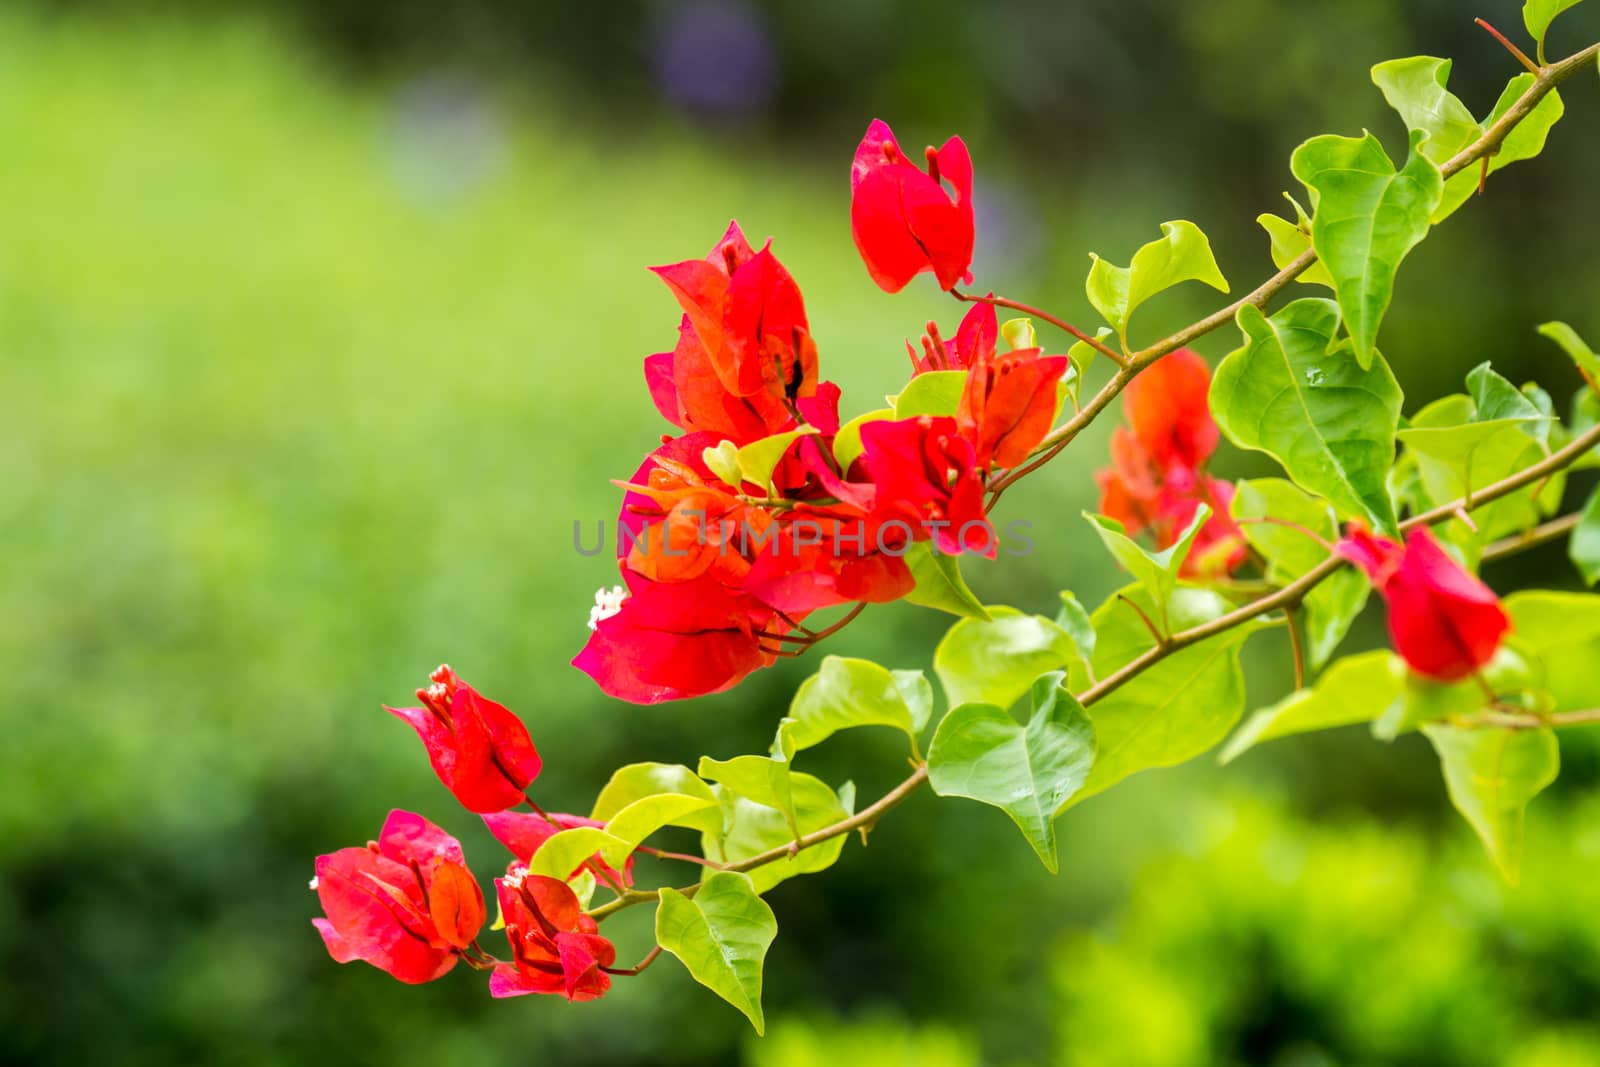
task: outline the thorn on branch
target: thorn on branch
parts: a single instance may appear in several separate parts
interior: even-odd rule
[[[1475,23],[1485,30],[1509,51],[1527,71],[1536,75],[1541,73],[1541,67],[1529,57],[1503,34],[1482,17],[1474,19]]]

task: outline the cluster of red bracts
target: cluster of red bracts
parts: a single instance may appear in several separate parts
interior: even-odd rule
[[[561,830],[602,824],[575,815],[509,810],[526,802],[525,791],[541,770],[540,760],[525,724],[507,708],[478,694],[446,665],[433,673],[430,687],[417,691],[422,707],[387,709],[416,728],[437,776],[463,806],[481,816],[487,828],[515,857],[495,886],[512,958],[499,960],[482,949],[477,939],[487,918],[484,894],[464,861],[459,841],[418,814],[392,810],[375,842],[317,857],[312,883],[326,916],[312,920],[336,962],[365,961],[405,983],[423,983],[444,975],[463,959],[477,969],[491,970],[490,991],[496,997],[548,992],[576,1000],[594,999],[608,991],[616,951],[582,909],[574,891],[564,881],[527,873],[538,847]],[[606,885],[632,885],[632,858],[618,871],[596,855],[583,862],[572,877],[587,869]]]
[[[860,426],[861,452],[841,463],[834,449],[840,428],[838,387],[818,379],[818,357],[799,287],[768,246],[755,251],[735,222],[705,258],[657,268],[683,311],[674,349],[645,359],[645,379],[656,408],[682,434],[665,439],[628,481],[617,528],[621,584],[598,593],[588,643],[573,662],[610,695],[641,704],[718,692],[817,639],[804,620],[819,609],[895,601],[915,586],[904,556],[912,545],[930,540],[938,552],[994,555],[999,541],[985,513],[989,472],[1019,464],[1048,432],[1059,406],[1058,385],[1069,363],[1035,348],[999,354],[995,309],[978,304],[958,329],[954,351],[929,339],[926,370],[963,370],[969,375],[957,414],[870,421]],[[874,122],[852,167],[854,234],[871,275],[892,293],[921,271],[932,271],[946,289],[968,276],[973,243],[970,157],[959,138],[930,153],[926,172],[904,158],[886,125]],[[767,485],[747,480],[734,458],[738,448],[791,433]]]
[[[1202,503],[1210,507],[1211,515],[1199,532],[1182,568],[1183,577],[1215,577],[1231,573],[1247,556],[1247,542],[1229,512],[1234,486],[1205,472],[1221,436],[1208,404],[1210,372],[1202,357],[1189,349],[1178,349],[1154,363],[1129,385],[1124,394],[1124,414],[1129,426],[1116,428],[1111,441],[1112,466],[1096,475],[1101,489],[1100,513],[1121,522],[1129,535],[1148,533],[1158,550],[1172,545],[1193,520]]]

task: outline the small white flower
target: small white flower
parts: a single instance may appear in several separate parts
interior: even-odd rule
[[[515,889],[520,889],[524,879],[528,873],[528,868],[520,865],[511,869],[501,880],[509,887]]]
[[[591,630],[597,630],[598,623],[619,614],[629,594],[623,586],[618,585],[607,589],[603,587],[596,592],[594,605],[590,610],[587,626]]]
[[[319,879],[314,875],[309,882],[309,889],[316,892],[319,888]]]

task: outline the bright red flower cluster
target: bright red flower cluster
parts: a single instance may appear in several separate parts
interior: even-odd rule
[[[325,915],[312,921],[337,962],[364,961],[407,983],[423,983],[444,975],[463,959],[474,968],[492,971],[489,988],[495,997],[554,992],[573,1000],[595,999],[608,991],[615,952],[564,881],[528,874],[528,865],[542,844],[562,830],[603,825],[593,820],[566,814],[509,810],[528,801],[523,792],[541,768],[527,727],[507,708],[480,695],[445,665],[431,675],[431,686],[417,691],[424,707],[386,709],[414,726],[441,781],[466,809],[480,814],[487,828],[515,857],[496,886],[512,959],[497,959],[483,950],[476,941],[486,919],[485,895],[465,863],[459,841],[418,814],[392,810],[375,842],[317,857],[311,888],[317,892]],[[632,884],[632,856],[619,871],[595,854],[571,873],[574,877],[587,870],[605,884],[624,887]]]
[[[588,643],[573,662],[609,694],[640,704],[717,692],[815,640],[804,619],[823,608],[894,601],[915,587],[904,555],[915,543],[931,542],[938,552],[995,555],[998,541],[985,504],[990,472],[1020,464],[1051,428],[1068,360],[1033,348],[999,354],[994,307],[976,305],[948,348],[933,334],[915,371],[958,370],[968,375],[957,412],[868,422],[858,426],[861,448],[839,460],[839,389],[819,378],[817,351],[799,286],[767,245],[756,251],[735,222],[705,257],[656,268],[683,311],[674,348],[644,360],[645,379],[656,408],[682,434],[665,439],[628,481],[617,528],[621,584],[597,594]],[[973,244],[972,165],[964,143],[955,138],[927,154],[927,171],[907,161],[885,123],[874,122],[852,165],[853,231],[869,273],[892,292],[926,269],[947,289],[969,276]],[[777,460],[768,483],[752,480],[738,461],[739,449],[780,435]]]
[[[1391,645],[1415,673],[1441,681],[1456,681],[1472,675],[1493,658],[1511,625],[1495,593],[1448,555],[1428,529],[1422,526],[1408,534],[1404,545],[1372,533],[1363,524],[1353,523],[1337,547],[1339,554],[1361,568],[1386,601]]]
[[[1219,442],[1219,431],[1208,406],[1210,372],[1204,360],[1192,350],[1180,349],[1155,362],[1129,385],[1124,393],[1124,414],[1129,426],[1116,428],[1111,441],[1112,466],[1096,475],[1101,489],[1100,512],[1121,522],[1131,536],[1148,531],[1158,550],[1172,545],[1193,520],[1202,503],[1211,507],[1212,515],[1201,528],[1181,571],[1185,577],[1209,577],[1232,572],[1247,557],[1247,543],[1229,511],[1234,489],[1230,483],[1207,475],[1206,467]]]

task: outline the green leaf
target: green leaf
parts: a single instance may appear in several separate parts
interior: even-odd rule
[[[1435,725],[1423,729],[1440,758],[1450,800],[1474,829],[1508,882],[1518,883],[1523,839],[1524,815],[1527,804],[1558,777],[1559,753],[1554,731],[1544,728],[1528,730],[1468,729]]]
[[[1308,188],[1313,208],[1312,244],[1335,281],[1335,290],[1357,361],[1364,368],[1372,364],[1379,326],[1388,307],[1401,260],[1427,233],[1430,217],[1442,198],[1443,180],[1437,166],[1417,149],[1424,135],[1412,133],[1410,155],[1399,173],[1376,138],[1368,133],[1360,139],[1326,135],[1307,140],[1292,155],[1291,170]]]
[[[930,541],[913,543],[903,557],[916,583],[915,588],[903,598],[910,603],[963,617],[987,620],[989,616],[981,602],[973,593],[962,576],[957,558],[938,552]]]
[[[776,743],[780,750],[775,756],[742,755],[723,761],[701,756],[697,772],[703,778],[720,783],[733,793],[779,812],[788,823],[793,839],[801,836],[792,790],[792,773],[789,760],[793,752],[783,750],[786,739],[781,729]]]
[[[796,833],[785,813],[719,786],[722,820],[715,832],[702,833],[702,855],[716,863],[734,863],[795,842]],[[795,771],[789,781],[800,836],[813,833],[848,818],[851,812],[845,798],[854,796],[849,783],[837,793],[816,777]],[[834,864],[842,850],[845,839],[842,835],[799,852],[796,856],[768,863],[749,872],[759,891],[764,891],[792,876],[820,871]]]
[[[681,795],[696,798],[714,805],[717,800],[715,791],[684,765],[646,762],[626,765],[615,772],[598,797],[590,817],[603,823],[608,822],[624,809],[642,799],[660,795]],[[721,815],[713,808],[702,808],[684,812],[669,823],[702,831],[720,829]]]
[[[1081,376],[1099,353],[1095,347],[1079,339],[1069,348],[1068,353],[1069,360]],[[1100,327],[1095,330],[1094,335],[1095,340],[1102,342],[1114,332],[1108,327]]]
[[[1079,655],[1085,658],[1093,657],[1095,645],[1095,634],[1089,614],[1071,591],[1063,591],[1059,594],[1062,606],[1055,621],[1057,626],[1066,631],[1076,645]]]
[[[1547,434],[1548,422],[1520,395],[1525,409],[1508,417],[1478,420],[1476,405],[1470,397],[1448,397],[1427,406],[1412,421],[1412,427],[1396,434],[1415,461],[1420,480],[1430,502],[1440,504],[1463,498],[1543,459],[1549,451],[1538,438]],[[1479,540],[1490,539],[1534,525],[1541,516],[1540,486],[1535,484],[1474,510],[1474,520],[1479,529]],[[1564,487],[1564,479],[1553,477],[1543,491]],[[1470,421],[1455,421],[1468,412]]]
[[[1008,320],[1000,325],[1000,334],[1011,351],[1039,347],[1032,318],[1020,317]]]
[[[929,781],[938,795],[966,797],[1001,809],[1015,822],[1048,870],[1054,873],[1058,867],[1053,818],[1088,777],[1095,753],[1094,733],[1089,718],[1077,700],[1062,687],[1063,673],[1053,672],[1038,678],[1032,687],[1033,712],[1025,728],[1000,707],[980,703],[960,705],[944,716],[929,751]]]
[[[899,395],[894,398],[894,419],[899,420],[922,415],[951,416],[956,413],[967,378],[967,372],[962,370],[924,372],[913,377]]]
[[[1582,575],[1587,585],[1593,587],[1600,578],[1600,487],[1590,494],[1569,542],[1569,557]]]
[[[1371,77],[1390,105],[1399,113],[1409,130],[1422,132],[1426,137],[1420,150],[1435,163],[1442,164],[1479,137],[1483,131],[1468,108],[1446,88],[1452,65],[1452,60],[1423,56],[1417,56],[1384,62],[1372,67]]]
[[[1538,333],[1559,345],[1590,381],[1600,382],[1600,359],[1583,339],[1568,324],[1558,321],[1546,322],[1538,327]]]
[[[1488,697],[1482,684],[1475,678],[1454,682],[1443,682],[1408,673],[1397,699],[1372,725],[1372,734],[1378,740],[1391,741],[1424,725],[1455,717],[1471,716],[1487,709]],[[1543,692],[1542,664],[1535,655],[1525,652],[1527,645],[1514,639],[1505,643],[1482,669],[1482,676],[1504,701],[1530,706],[1528,710],[1548,710],[1549,701]]]
[[[1282,479],[1260,479],[1237,482],[1231,511],[1239,519],[1278,519],[1278,523],[1254,522],[1241,524],[1247,540],[1267,562],[1266,578],[1277,585],[1286,585],[1324,562],[1329,550],[1302,531],[1280,523],[1292,523],[1331,544],[1340,536],[1338,519],[1329,503]],[[1357,568],[1341,568],[1313,588],[1304,598],[1302,617],[1310,665],[1314,671],[1324,665],[1366,603],[1370,585]]]
[[[1190,523],[1180,534],[1171,546],[1159,552],[1152,552],[1128,537],[1119,521],[1087,512],[1083,514],[1117,562],[1137,580],[1140,585],[1151,591],[1153,601],[1162,607],[1163,613],[1158,616],[1164,632],[1169,632],[1163,612],[1176,582],[1178,571],[1185,560],[1200,529],[1211,514],[1209,506],[1201,503]]]
[[[1554,19],[1563,12],[1577,5],[1582,0],[1526,0],[1523,7],[1523,18],[1526,28],[1537,44],[1541,62],[1543,61],[1544,43],[1549,28]]]
[[[1317,680],[1313,688],[1298,690],[1276,704],[1254,713],[1226,744],[1218,759],[1226,764],[1258,744],[1276,738],[1370,721],[1379,716],[1397,699],[1404,683],[1405,666],[1394,654],[1384,649],[1342,658]]]
[[[818,745],[839,730],[862,726],[887,726],[906,732],[915,755],[920,721],[925,722],[931,707],[931,687],[920,671],[894,672],[868,660],[826,656],[818,671],[801,684],[779,729],[792,753]],[[906,698],[909,689],[917,706]]]
[[[745,480],[770,490],[773,471],[794,442],[801,437],[820,432],[817,427],[806,425],[790,431],[773,435],[751,443],[740,448],[737,453],[737,464]]]
[[[743,477],[738,461],[739,446],[730,440],[723,440],[717,446],[705,448],[702,452],[702,460],[706,467],[724,483],[736,489],[742,487]]]
[[[1135,310],[1153,295],[1185,281],[1200,281],[1226,294],[1230,289],[1219,269],[1207,238],[1194,223],[1181,220],[1162,224],[1163,238],[1145,245],[1136,252],[1129,267],[1118,267],[1091,253],[1092,265],[1085,285],[1089,302],[1115,330],[1126,346],[1128,324]]]
[[[618,869],[622,866],[636,843],[620,839],[598,828],[588,827],[578,827],[560,831],[545,840],[527,865],[531,873],[564,880],[595,854],[599,853],[606,863]]]
[[[1564,102],[1555,90],[1551,90],[1506,136],[1496,153],[1490,157],[1489,170],[1491,174],[1513,163],[1537,157],[1544,149],[1550,130],[1564,115]],[[1535,82],[1535,75],[1526,72],[1514,76],[1508,83],[1484,124],[1486,128],[1494,126],[1517,102]]]
[[[1301,204],[1286,191],[1284,196],[1295,210],[1296,220],[1290,221],[1269,213],[1258,216],[1257,221],[1268,233],[1274,265],[1281,271],[1311,248],[1310,219]],[[1320,285],[1334,290],[1336,284],[1324,265],[1318,259],[1295,279],[1302,284]]]
[[[869,422],[895,419],[893,409],[885,408],[866,413],[850,420],[842,425],[834,439],[833,449],[834,457],[842,471],[848,471],[851,465],[864,451],[861,435],[861,427]]]
[[[1420,56],[1380,63],[1372,69],[1372,78],[1392,107],[1399,113],[1409,130],[1421,132],[1426,138],[1420,149],[1423,155],[1440,166],[1481,136],[1483,129],[1465,105],[1445,88],[1452,65],[1450,60]],[[1457,174],[1446,182],[1443,196],[1431,219],[1435,224],[1450,215],[1476,191],[1480,179],[1477,170],[1470,168]]]
[[[1210,749],[1227,735],[1244,711],[1245,693],[1239,648],[1263,623],[1253,621],[1171,654],[1092,705],[1090,712],[1097,740],[1097,755],[1088,781],[1070,803],[1076,803],[1111,786],[1139,770],[1182,763]],[[1131,599],[1148,613],[1156,610],[1145,589],[1131,585],[1107,600],[1093,615],[1097,638],[1093,667],[1101,679],[1150,649],[1154,642],[1135,612],[1118,597]],[[1175,630],[1197,625],[1227,612],[1232,605],[1218,595],[1197,587],[1179,586],[1167,608]]]
[[[1237,318],[1246,344],[1219,363],[1210,391],[1211,408],[1222,430],[1237,445],[1274,455],[1297,485],[1330,501],[1341,518],[1362,517],[1383,531],[1393,532],[1396,520],[1384,481],[1394,458],[1394,442],[1404,396],[1382,356],[1375,353],[1365,370],[1343,356],[1327,354],[1338,325],[1338,311],[1331,300],[1307,298],[1292,302],[1269,319],[1251,304],[1240,309]]]
[[[1525,645],[1537,650],[1544,669],[1543,685],[1553,698],[1552,711],[1561,712],[1600,707],[1600,673],[1593,666],[1600,657],[1600,594],[1528,590],[1514,593],[1505,598],[1503,605],[1512,621],[1514,634]]]
[[[953,624],[934,652],[934,667],[950,706],[968,703],[983,703],[1009,709],[1043,673],[1065,668],[1079,653],[1070,635],[1045,617],[1024,614],[1010,607],[989,607],[990,621],[965,619]]]
[[[714,872],[706,876],[692,897],[671,887],[662,889],[656,919],[656,941],[683,963],[695,980],[737,1008],[749,1019],[758,1035],[764,1033],[764,1017],[761,1004],[763,962],[779,928],[771,908],[762,900],[749,876],[735,872]]]
[[[635,847],[663,827],[670,825],[692,825],[688,820],[690,816],[715,808],[717,801],[708,791],[706,796],[677,793],[661,793],[641,798],[623,808],[606,822],[605,832]]]

